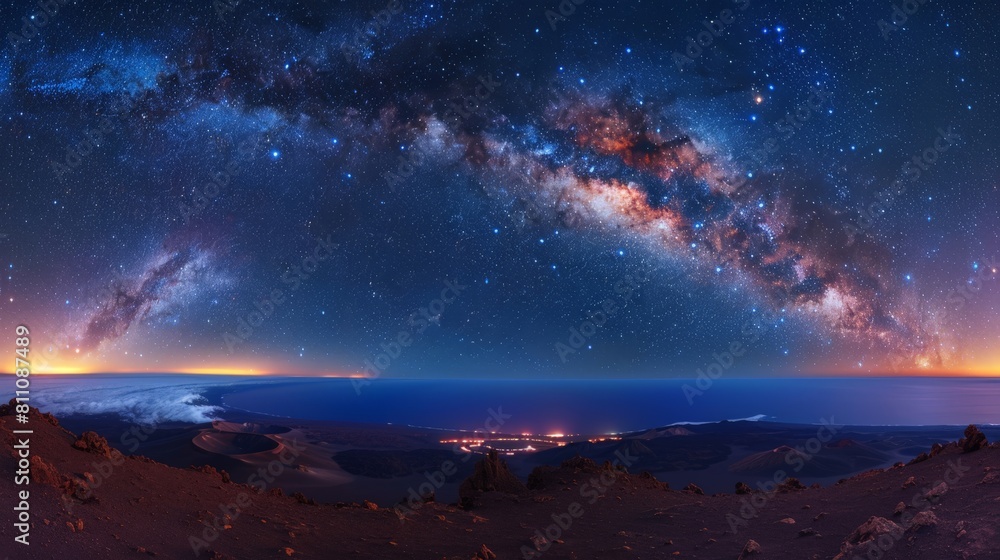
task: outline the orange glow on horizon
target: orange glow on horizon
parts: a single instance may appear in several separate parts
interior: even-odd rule
[[[362,373],[347,373],[323,371],[282,369],[264,364],[256,365],[214,365],[179,367],[153,367],[142,369],[117,367],[104,365],[75,363],[69,364],[47,365],[43,367],[32,367],[31,376],[66,375],[92,375],[107,374],[140,375],[174,374],[191,375],[262,376],[271,376],[278,377],[289,376],[327,378],[358,378],[367,377]],[[0,374],[13,374],[14,370],[11,366],[0,367]]]
[[[137,367],[133,364],[116,364],[98,363],[88,357],[79,358],[71,359],[47,364],[43,367],[32,363],[32,375],[77,375],[110,374],[134,375],[163,374],[245,376],[266,377],[298,377],[348,379],[376,379],[367,373],[339,368],[321,369],[293,368],[279,361],[262,360],[257,363],[235,361],[227,363],[217,361],[199,365]],[[912,366],[908,369],[893,371],[890,367],[883,365],[860,369],[847,366],[835,367],[827,365],[790,372],[777,371],[775,377],[814,377],[819,376],[836,378],[885,377],[1000,378],[1000,352],[991,349],[963,364],[956,363],[948,366],[926,367]],[[0,366],[0,374],[14,374],[14,359]],[[766,375],[750,373],[739,375],[734,372],[733,377],[761,378]],[[674,378],[678,379],[693,378],[695,375],[662,375],[666,379]],[[547,434],[552,438],[560,434]],[[624,375],[630,379],[634,376]]]
[[[260,371],[253,368],[245,369],[210,367],[204,368],[188,368],[176,370],[169,373],[188,374],[223,375],[246,376],[258,376],[273,375],[273,373]]]
[[[158,370],[138,371],[101,369],[97,370],[90,370],[82,368],[61,367],[38,371],[32,371],[32,376],[85,375],[100,375],[104,374],[125,375],[215,375],[269,377],[301,377],[347,379],[365,378],[365,375],[351,374],[320,374],[312,373],[259,371],[251,369],[203,368],[198,369],[194,368],[178,370]],[[0,375],[13,375],[13,371],[0,370]]]
[[[266,371],[253,368],[235,368],[215,367],[172,369],[152,369],[144,371],[60,366],[32,372],[32,376],[83,375],[117,374],[124,375],[157,375],[161,374],[200,375],[252,376],[261,377],[304,377],[342,379],[362,379],[370,377],[362,373],[327,373]],[[909,377],[1000,378],[1000,363],[995,365],[971,366],[959,370],[953,369],[930,369],[900,372],[884,369],[877,369],[870,371],[846,371],[842,369],[819,369],[811,371],[808,376],[855,378],[866,377]],[[13,375],[13,370],[9,368],[0,368],[0,375]],[[665,377],[665,379],[686,379],[690,377]],[[549,437],[559,437],[561,434],[545,434]],[[742,377],[761,378],[759,375],[733,377]],[[775,378],[789,377],[784,375]]]
[[[981,365],[968,365],[953,367],[918,367],[905,371],[895,371],[885,368],[875,368],[871,371],[845,371],[841,369],[834,370],[830,369],[817,369],[812,374],[833,377],[920,377],[988,378],[993,377],[1000,378],[1000,360],[993,363]]]

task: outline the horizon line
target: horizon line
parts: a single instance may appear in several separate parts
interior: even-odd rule
[[[465,376],[444,377],[380,376],[376,378],[360,375],[304,374],[294,373],[262,372],[229,370],[222,371],[207,367],[205,371],[182,370],[178,371],[90,371],[32,372],[31,376],[55,377],[66,376],[114,375],[129,376],[175,375],[280,378],[323,379],[365,379],[370,381],[383,380],[470,381],[484,380],[505,381],[618,381],[683,380],[697,380],[699,376],[669,375],[661,375],[616,377],[504,376],[469,377]],[[890,379],[913,378],[954,379],[1000,379],[1000,373],[964,373],[917,372],[915,373],[879,373],[865,374],[861,373],[785,374],[731,374],[713,379],[713,383],[722,379],[756,379],[765,380],[788,379]],[[0,371],[0,375],[14,376],[14,372]]]

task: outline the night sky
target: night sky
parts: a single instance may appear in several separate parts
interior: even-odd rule
[[[902,20],[890,1],[561,2],[420,1],[178,2],[87,0],[61,5],[46,16],[33,1],[4,4],[0,16],[6,38],[0,68],[2,215],[0,246],[0,333],[28,324],[37,372],[243,372],[330,375],[362,375],[367,361],[391,377],[688,377],[716,362],[731,375],[1000,373],[1000,294],[995,267],[1000,266],[996,9],[992,2],[928,2]]]

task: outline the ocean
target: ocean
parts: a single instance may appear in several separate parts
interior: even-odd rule
[[[777,378],[765,379],[721,378],[699,388],[692,379],[614,380],[434,380],[372,379],[357,390],[352,380],[325,378],[272,378],[199,375],[62,375],[33,377],[32,404],[59,415],[117,413],[129,421],[153,423],[166,421],[201,422],[224,417],[233,409],[287,418],[407,425],[436,428],[479,430],[489,427],[512,433],[557,434],[601,434],[626,432],[673,424],[741,419],[810,424],[828,421],[843,425],[937,425],[1000,424],[1000,379],[966,378]]]

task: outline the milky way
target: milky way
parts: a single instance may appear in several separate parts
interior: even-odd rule
[[[212,277],[212,256],[199,246],[186,246],[179,249],[162,251],[134,280],[123,279],[110,285],[108,290],[97,302],[97,307],[87,318],[80,337],[79,348],[84,351],[93,350],[106,340],[112,340],[124,335],[133,324],[170,313],[172,308],[199,290],[208,289],[219,289],[224,282]]]
[[[57,364],[153,371],[225,364],[224,335],[281,289],[289,297],[262,320],[237,361],[273,371],[338,374],[355,372],[451,279],[471,286],[393,366],[394,374],[672,375],[689,374],[740,335],[747,320],[764,329],[762,340],[736,368],[738,373],[873,373],[898,370],[946,371],[991,362],[998,333],[988,313],[1000,302],[994,274],[979,274],[998,253],[994,224],[1000,208],[994,180],[996,131],[984,125],[996,110],[993,70],[977,63],[991,51],[978,19],[938,7],[915,19],[912,31],[885,39],[875,24],[883,10],[857,2],[832,10],[820,3],[750,5],[718,40],[680,68],[670,56],[730,1],[683,7],[623,6],[590,2],[553,26],[536,4],[413,2],[373,23],[375,5],[268,7],[238,3],[218,13],[209,6],[173,8],[141,3],[76,7],[6,52],[0,70],[8,160],[3,169],[16,187],[3,205],[14,219],[4,240],[9,274],[0,284],[6,315],[35,317],[44,330],[68,335]],[[637,301],[587,344],[592,360],[565,365],[552,348],[624,278],[643,269],[683,281],[647,283]],[[961,142],[939,154],[878,219],[858,219],[862,211],[949,125],[961,133]],[[339,251],[289,291],[285,274],[327,236]],[[953,290],[975,280],[984,286],[955,310]],[[914,76],[934,77],[940,88],[916,91]],[[11,29],[24,13],[5,7]]]

